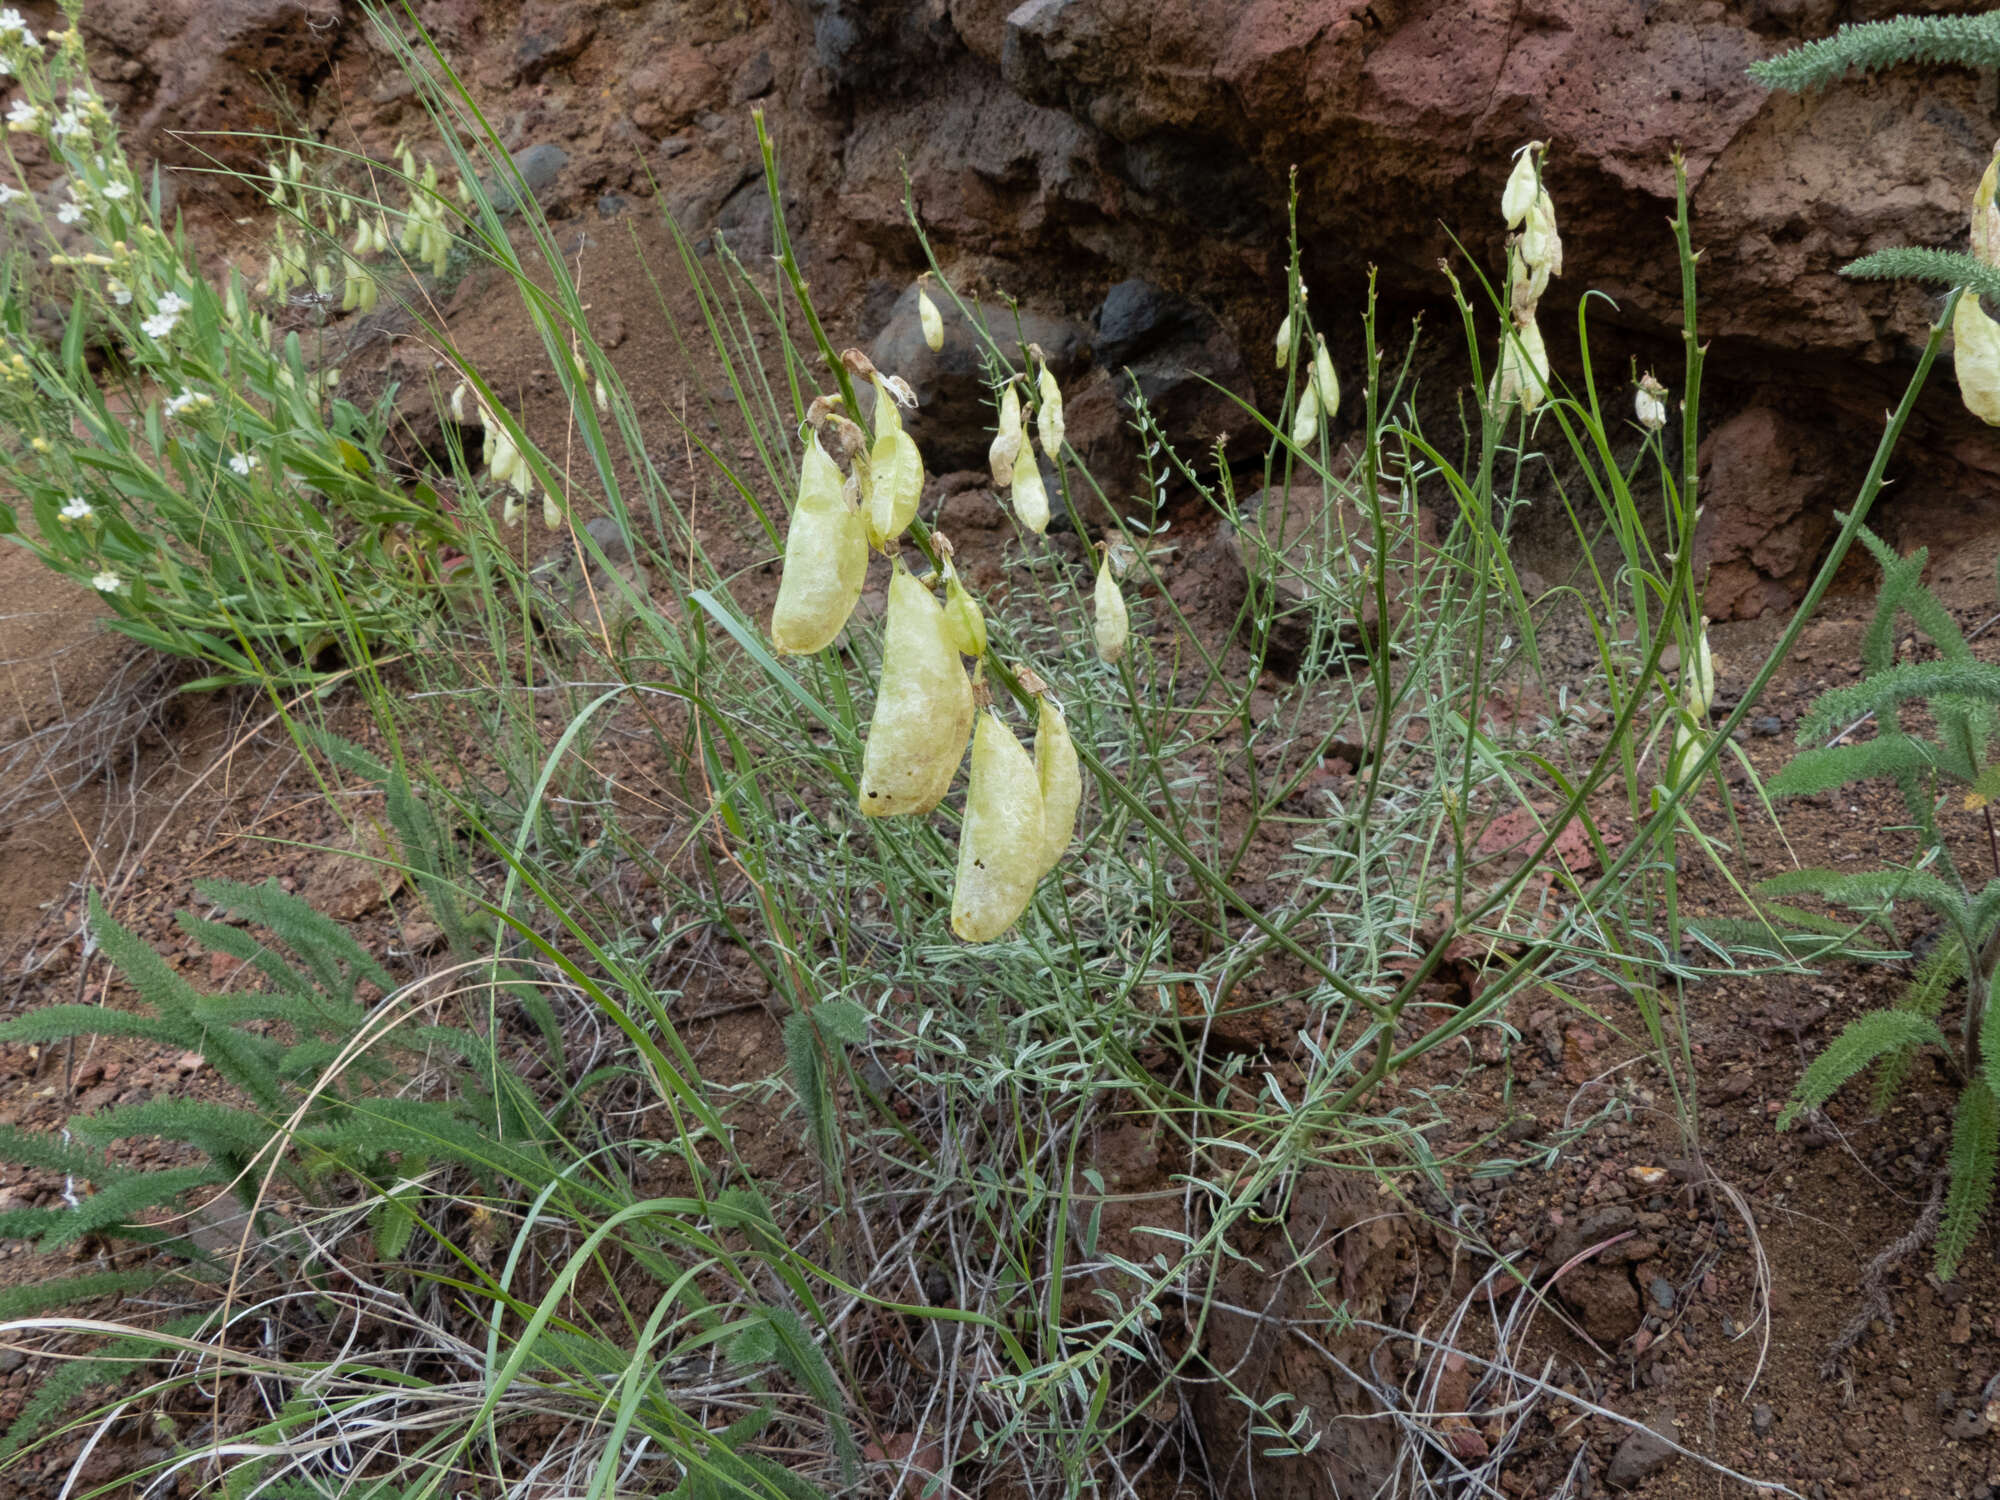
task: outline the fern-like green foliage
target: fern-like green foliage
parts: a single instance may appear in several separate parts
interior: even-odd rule
[[[548,1123],[532,1113],[532,1094],[500,1061],[488,1041],[462,1029],[433,1025],[365,1030],[373,1014],[360,995],[364,983],[390,995],[396,982],[345,928],[277,886],[214,881],[196,886],[202,900],[239,924],[180,913],[179,926],[198,946],[248,964],[266,984],[254,994],[203,994],[91,897],[91,925],[96,942],[138,996],[136,1009],[70,1004],[47,1006],[0,1025],[0,1043],[57,1043],[86,1036],[122,1036],[199,1054],[238,1095],[235,1101],[162,1097],[72,1117],[65,1136],[0,1127],[0,1161],[64,1178],[75,1203],[0,1212],[0,1239],[21,1239],[49,1251],[95,1234],[168,1253],[128,1280],[81,1277],[0,1296],[0,1318],[172,1280],[182,1290],[227,1274],[190,1230],[196,1209],[229,1187],[252,1210],[270,1167],[295,1192],[308,1195],[335,1182],[375,1192],[378,1242],[406,1245],[418,1219],[392,1186],[435,1164],[459,1166],[488,1187],[537,1192],[559,1177],[545,1149]],[[103,1357],[75,1361],[41,1387],[0,1448],[46,1431],[56,1415],[88,1389],[130,1373],[133,1358],[158,1353],[159,1345],[138,1337],[108,1346]],[[182,1147],[183,1161],[146,1170],[123,1164],[108,1149],[121,1139],[161,1137]],[[433,1074],[442,1060],[449,1081],[442,1098],[401,1097],[393,1086],[419,1053]],[[266,1253],[285,1254],[283,1235],[266,1243]]]
[[[1914,280],[1952,288],[1965,287],[1980,298],[1988,312],[2000,307],[2000,271],[1968,254],[1923,247],[1894,247],[1857,259],[1842,268],[1842,274],[1857,279],[1882,280]]]
[[[1796,92],[1836,83],[1853,72],[1873,73],[1906,63],[1955,64],[1979,68],[2000,67],[2000,12],[1966,16],[1909,16],[1840,27],[1833,36],[1813,41],[1749,66],[1751,75],[1771,88]]]
[[[1950,1279],[1970,1244],[1992,1200],[1996,1170],[2000,1165],[2000,1107],[1983,1079],[1972,1079],[1961,1092],[1955,1118],[1951,1147],[1949,1184],[1936,1244],[1936,1270],[1941,1281]]]
[[[1921,581],[1927,553],[1899,556],[1863,527],[1861,539],[1884,572],[1874,614],[1862,641],[1862,680],[1821,695],[1798,725],[1802,749],[1768,785],[1779,796],[1801,795],[1877,779],[1895,783],[1927,848],[1916,868],[1867,871],[1801,870],[1760,883],[1759,894],[1783,897],[1810,894],[1884,922],[1897,901],[1923,906],[1938,918],[1937,942],[1890,1006],[1857,1016],[1808,1067],[1778,1123],[1784,1129],[1868,1069],[1875,1069],[1874,1103],[1881,1110],[1906,1080],[1917,1054],[1932,1047],[1955,1063],[1960,1085],[1945,1204],[1936,1241],[1938,1274],[1952,1275],[1992,1202],[2000,1140],[2000,870],[1976,890],[1955,860],[1936,811],[1940,806],[1974,810],[2000,798],[2000,668],[1977,660],[1956,621]],[[1901,620],[1911,620],[1937,653],[1935,660],[1898,662],[1895,655]],[[1923,738],[1900,723],[1900,710],[1912,702],[1928,707],[1935,734]],[[1965,998],[1956,1042],[1939,1023],[1955,990]],[[1873,737],[1829,746],[1820,742],[1871,717]]]
[[[1884,1056],[1927,1043],[1948,1049],[1949,1045],[1941,1030],[1932,1019],[1910,1011],[1886,1009],[1867,1012],[1851,1021],[1834,1041],[1810,1064],[1778,1122],[1779,1129],[1789,1128],[1800,1112],[1819,1107],[1850,1080]]]

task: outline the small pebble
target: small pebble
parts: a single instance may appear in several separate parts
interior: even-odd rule
[[[1675,1304],[1675,1289],[1665,1277],[1654,1277],[1649,1284],[1650,1294],[1655,1304],[1664,1310],[1672,1310]]]
[[[1783,721],[1775,715],[1766,715],[1753,718],[1750,726],[1752,734],[1758,737],[1777,737],[1783,733]]]

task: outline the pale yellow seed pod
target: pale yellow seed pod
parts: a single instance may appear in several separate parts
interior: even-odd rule
[[[1289,311],[1282,320],[1276,333],[1274,343],[1275,365],[1279,368],[1285,368],[1289,363],[1292,345],[1292,318]]]
[[[1987,265],[2000,265],[2000,204],[1996,204],[1996,194],[2000,189],[2000,145],[1996,145],[1995,155],[1989,162],[1975,193],[1970,221],[1972,254]]]
[[[1020,402],[1017,387],[1010,381],[1001,397],[996,434],[989,449],[989,460],[994,486],[1004,489],[1013,484],[1017,458],[1023,442]]]
[[[1012,496],[1016,517],[1021,524],[1038,535],[1046,532],[1050,517],[1050,505],[1047,491],[1033,446],[1019,441],[1012,474]]]
[[[846,624],[860,596],[869,559],[866,520],[845,495],[842,473],[814,435],[810,438],[801,471],[798,496],[787,535],[780,585],[770,624],[770,635],[779,653],[802,654],[817,651],[829,644]]]
[[[1538,194],[1528,213],[1519,246],[1522,259],[1530,269],[1537,272],[1545,271],[1551,276],[1560,276],[1562,272],[1562,242],[1556,226],[1554,207],[1549,195],[1544,191]]]
[[[869,492],[869,526],[871,543],[885,548],[899,538],[916,514],[921,497],[924,479],[921,455],[913,438],[898,425],[884,427],[871,450]]]
[[[1111,570],[1108,549],[1101,559],[1093,593],[1095,646],[1100,659],[1107,663],[1115,663],[1125,654],[1129,633],[1129,615],[1125,601]]]
[[[943,611],[929,590],[898,563],[889,586],[880,683],[864,750],[858,805],[864,815],[877,817],[926,813],[943,800],[964,754],[974,709],[970,682],[946,627]]]
[[[1337,412],[1340,404],[1340,388],[1324,336],[1318,336],[1313,369],[1313,384],[1322,413],[1331,419]]]
[[[1501,209],[1508,228],[1518,228],[1527,216],[1540,189],[1536,160],[1542,149],[1540,142],[1530,142],[1517,153],[1511,173],[1503,191]]]
[[[926,291],[920,287],[918,293],[918,308],[921,327],[926,344],[934,352],[941,351],[944,343],[944,329],[940,311]]]
[[[1053,372],[1044,364],[1039,377],[1039,407],[1037,417],[1037,432],[1043,452],[1053,461],[1058,460],[1065,433],[1062,393]]]
[[[1535,410],[1547,395],[1550,368],[1544,343],[1535,320],[1531,317],[1503,340],[1498,365],[1489,394],[1492,400],[1504,405],[1518,402],[1527,413]]]
[[[965,656],[980,657],[985,653],[988,638],[983,615],[978,604],[964,587],[952,564],[947,560],[943,569],[945,592],[944,610],[947,630],[956,648]]]
[[[553,493],[545,490],[543,498],[543,517],[545,528],[551,531],[559,530],[563,523],[563,513],[560,505]]]
[[[995,711],[981,715],[974,736],[951,919],[954,933],[968,943],[995,940],[1015,924],[1031,899],[1042,872],[1041,861],[1045,846],[1044,810],[1036,764]]]
[[[1060,709],[1046,696],[1039,699],[1039,717],[1034,748],[1037,776],[1042,795],[1044,816],[1044,841],[1041,857],[1041,874],[1053,869],[1068,852],[1083,791],[1079,760]]]
[[[1987,315],[1972,291],[1962,293],[1953,316],[1954,365],[1961,396],[1968,411],[1990,425],[2000,425],[2000,324]]]
[[[1291,440],[1294,445],[1302,449],[1310,447],[1317,437],[1319,422],[1319,406],[1316,385],[1309,381],[1300,392],[1291,429]]]
[[[1715,692],[1715,663],[1708,636],[1708,619],[1705,615],[1701,620],[1700,631],[1692,670],[1685,675],[1684,704],[1697,719],[1705,718],[1713,704]]]
[[[467,402],[471,392],[468,382],[461,380],[454,386],[449,399],[449,408],[453,421],[460,425],[468,425],[472,419],[469,415]]]

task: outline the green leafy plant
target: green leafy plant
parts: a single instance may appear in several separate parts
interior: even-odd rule
[[[1942,1054],[1960,1087],[1945,1207],[1935,1242],[1939,1277],[1953,1275],[1991,1201],[2000,1136],[2000,1025],[1993,1024],[1996,987],[2000,987],[2000,856],[1990,805],[2000,794],[2000,667],[1977,660],[1953,619],[1922,581],[1926,549],[1901,558],[1864,528],[1862,539],[1883,570],[1883,583],[1862,645],[1863,675],[1857,683],[1823,693],[1797,727],[1802,749],[1768,785],[1775,796],[1811,795],[1878,779],[1895,784],[1924,851],[1909,868],[1860,872],[1802,869],[1763,883],[1761,892],[1780,898],[1809,893],[1859,913],[1867,920],[1885,920],[1895,901],[1908,901],[1931,913],[1940,925],[1938,941],[1890,1006],[1857,1016],[1808,1067],[1779,1126],[1823,1104],[1856,1075],[1875,1067],[1878,1108],[1902,1085],[1913,1058],[1928,1047]],[[1982,816],[1992,877],[1980,881],[1955,856],[1939,809],[1955,806]],[[1897,660],[1897,631],[1906,618],[1938,653],[1924,661]],[[1962,984],[1962,1012],[1955,1040],[1947,1038],[1939,1019]],[[1929,711],[1930,731],[1904,721],[1918,709]],[[1873,738],[1848,737],[1872,719]]]
[[[10,142],[3,152],[15,180],[0,187],[0,204],[37,253],[17,254],[0,283],[0,476],[27,514],[0,504],[0,528],[111,606],[114,628],[159,649],[207,663],[213,681],[309,678],[315,657],[330,646],[345,654],[412,610],[438,577],[441,550],[454,545],[460,527],[428,484],[405,485],[390,472],[380,446],[392,413],[393,389],[365,407],[340,398],[326,340],[337,268],[350,306],[373,305],[377,277],[357,257],[389,248],[381,210],[362,215],[350,251],[337,246],[354,200],[310,186],[295,150],[274,165],[261,190],[277,212],[269,274],[257,290],[234,271],[219,288],[196,273],[189,247],[165,216],[158,183],[141,182],[123,151],[112,114],[93,88],[72,0],[68,30],[44,41],[22,22],[0,27],[0,59],[18,90],[7,129],[35,137],[62,171],[59,204],[14,186],[27,178]],[[434,172],[412,184],[402,253],[436,256],[443,215]],[[68,301],[59,340],[39,336],[39,308],[53,297]]]

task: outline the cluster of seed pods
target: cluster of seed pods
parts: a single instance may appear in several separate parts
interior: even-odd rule
[[[846,369],[873,385],[873,436],[840,412],[836,397],[815,401],[769,633],[780,653],[810,653],[830,645],[846,625],[862,593],[871,550],[882,550],[891,560],[879,682],[864,746],[857,802],[865,817],[923,816],[939,806],[971,749],[951,916],[952,931],[968,943],[994,940],[1012,928],[1072,842],[1082,787],[1080,763],[1062,711],[1036,673],[1018,673],[1038,712],[1031,753],[994,708],[979,709],[986,690],[967,670],[965,658],[980,662],[989,647],[984,615],[953,567],[951,541],[940,532],[929,536],[942,565],[935,580],[917,578],[900,558],[900,539],[915,517],[925,478],[921,455],[900,414],[917,400],[906,382],[878,371],[862,352],[850,349],[841,357]],[[991,456],[995,485],[1011,491],[1016,517],[1038,535],[1050,520],[1047,491],[1023,422],[1018,376],[1004,382]],[[1106,662],[1123,655],[1130,626],[1126,606],[1109,567],[1108,550],[1094,589],[1095,645]],[[1028,351],[1040,368],[1035,388],[1035,441],[1053,461],[1065,440],[1061,389],[1039,348]],[[926,340],[934,350],[943,344],[942,318],[920,283],[919,312]]]

